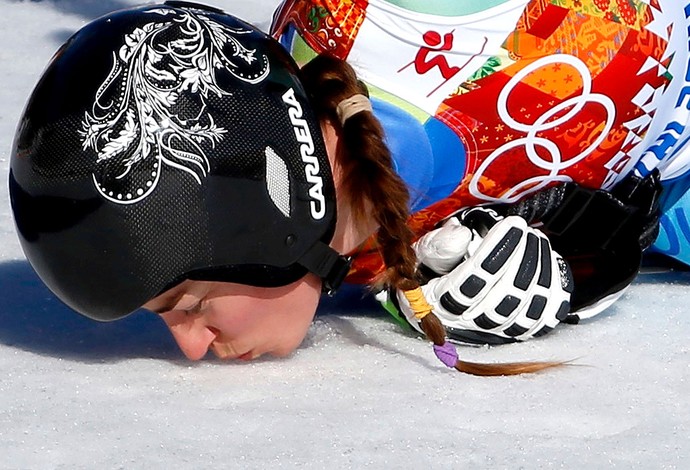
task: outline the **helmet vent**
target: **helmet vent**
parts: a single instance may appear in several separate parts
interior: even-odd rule
[[[266,182],[269,195],[273,203],[285,217],[290,217],[290,188],[288,168],[285,163],[269,145],[265,148],[266,164]]]

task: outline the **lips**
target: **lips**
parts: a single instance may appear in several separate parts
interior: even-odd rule
[[[250,361],[256,357],[252,351],[250,351],[237,357],[238,360],[245,361]]]
[[[213,342],[210,347],[214,354],[220,359],[226,360],[227,359],[234,359],[240,356],[242,354],[237,353],[231,345],[227,343]]]
[[[225,343],[215,342],[211,344],[211,349],[216,356],[220,359],[225,360],[230,360],[235,359],[245,361],[249,361],[259,356],[251,350],[243,353],[240,353],[235,350],[230,343]]]

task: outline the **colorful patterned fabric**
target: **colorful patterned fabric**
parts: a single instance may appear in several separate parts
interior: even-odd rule
[[[299,60],[324,51],[348,60],[370,86],[372,95],[395,105],[425,126],[439,121],[462,143],[463,167],[458,169],[458,183],[451,194],[414,213],[410,223],[420,235],[451,213],[465,206],[494,202],[512,202],[556,182],[573,180],[585,186],[609,189],[633,170],[642,176],[658,167],[666,183],[682,178],[690,166],[690,74],[688,37],[690,2],[674,0],[514,0],[486,2],[475,0],[469,14],[452,16],[418,13],[412,0],[406,0],[405,9],[383,0],[288,0],[277,11],[273,31]],[[373,246],[359,254],[351,280],[366,281],[383,266]]]

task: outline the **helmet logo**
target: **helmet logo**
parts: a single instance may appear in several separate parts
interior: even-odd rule
[[[215,146],[228,131],[215,123],[213,116],[207,109],[208,98],[213,95],[220,97],[232,94],[219,86],[218,73],[229,74],[246,83],[255,84],[264,80],[270,72],[268,57],[244,46],[239,38],[254,32],[249,29],[232,28],[194,11],[185,9],[154,8],[145,12],[160,17],[133,30],[124,37],[124,43],[117,53],[113,52],[113,64],[108,76],[98,89],[91,111],[85,113],[80,133],[84,150],[94,150],[97,154],[98,173],[93,173],[93,182],[103,197],[115,203],[130,204],[143,200],[155,190],[165,167],[185,172],[200,185],[211,170],[207,151]]]
[[[310,209],[312,217],[316,220],[320,220],[324,217],[326,209],[325,200],[323,193],[323,178],[319,175],[320,169],[318,159],[314,154],[315,148],[308,124],[303,117],[303,110],[295,95],[294,89],[290,88],[282,97],[284,103],[288,104],[288,112],[294,131],[297,140],[300,144],[300,155],[305,167],[306,180],[311,184],[309,191],[309,195],[312,199],[310,203]]]

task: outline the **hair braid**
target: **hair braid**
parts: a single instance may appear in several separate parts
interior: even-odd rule
[[[340,134],[338,154],[342,175],[343,193],[338,197],[348,197],[356,220],[363,220],[368,209],[378,225],[377,238],[387,270],[379,281],[402,291],[414,291],[420,286],[416,276],[416,255],[412,246],[414,235],[407,223],[409,216],[409,193],[405,184],[395,171],[382,126],[371,112],[358,112],[341,125],[336,109],[342,101],[358,94],[369,96],[366,85],[357,79],[355,72],[345,61],[326,55],[320,55],[304,66],[299,75],[319,119],[330,121]],[[540,370],[560,364],[551,362],[496,364],[478,364],[458,360],[454,347],[446,342],[446,332],[441,322],[429,307],[425,315],[421,316],[421,328],[432,343],[440,360],[439,349],[451,355],[453,360],[443,362],[460,371],[477,375],[512,375]]]
[[[344,193],[350,200],[355,216],[361,220],[368,208],[380,228],[377,235],[384,261],[388,269],[385,281],[392,286],[405,289],[413,289],[419,285],[415,280],[416,258],[412,248],[413,234],[407,223],[409,194],[407,188],[393,168],[392,158],[384,140],[384,133],[380,124],[371,113],[364,112],[353,115],[341,126],[335,110],[340,102],[357,94],[369,95],[366,86],[358,80],[352,68],[346,62],[324,55],[316,58],[302,68],[302,82],[310,95],[319,118],[329,120],[340,132],[342,143],[339,162],[342,167],[342,177]]]

